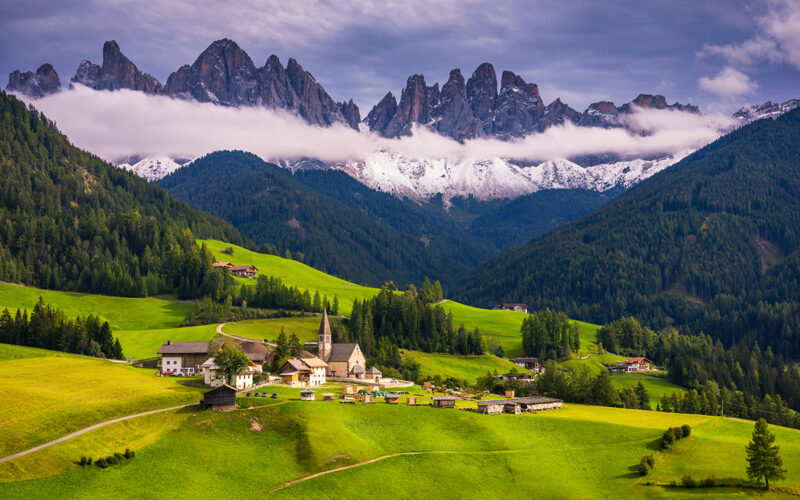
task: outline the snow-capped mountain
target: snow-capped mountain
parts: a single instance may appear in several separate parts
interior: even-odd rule
[[[174,159],[167,157],[155,157],[143,159],[134,163],[122,163],[117,165],[118,167],[132,172],[150,182],[163,178],[182,167],[187,165],[194,160],[180,159]]]
[[[550,160],[533,166],[522,166],[510,160],[495,158],[481,160],[411,159],[395,153],[377,152],[365,160],[330,166],[344,171],[370,188],[421,202],[441,194],[446,202],[451,198],[472,196],[480,200],[504,198],[513,198],[546,189],[584,189],[602,192],[617,187],[629,187],[663,170],[687,156],[692,151],[685,151],[653,160],[638,159],[584,167],[565,159]]]
[[[737,111],[733,116],[738,119],[744,124],[760,119],[767,118],[775,118],[800,106],[800,99],[794,99],[779,103],[768,101],[760,105],[750,106],[746,106]]]

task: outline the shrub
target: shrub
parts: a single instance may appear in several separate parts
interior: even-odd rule
[[[87,465],[92,465],[93,461],[93,460],[90,456],[87,461]]]
[[[687,488],[695,488],[699,485],[697,483],[691,476],[687,475],[682,478],[682,485]]]
[[[645,459],[644,456],[638,466],[638,472],[643,476],[644,476],[648,475],[651,469],[651,467]]]
[[[707,479],[703,479],[700,483],[700,487],[708,488],[713,487],[715,486],[715,482],[714,478],[705,478]]]
[[[649,468],[653,468],[655,461],[655,460],[652,454],[651,454],[643,457],[643,460],[651,467]]]
[[[106,463],[110,465],[116,465],[118,462],[116,457],[112,455],[105,459]]]
[[[96,461],[96,464],[99,468],[104,469],[107,467],[107,463],[105,459],[103,458],[101,458]]]
[[[124,455],[125,459],[129,459],[133,458],[134,454],[133,451],[127,448],[126,449]]]
[[[123,454],[115,452],[114,455],[114,456],[117,460],[118,461],[122,461],[122,459],[126,458]]]
[[[691,426],[687,425],[689,424],[685,424],[681,426],[682,436],[683,438],[690,436],[691,432]]]
[[[80,466],[84,466],[87,465],[87,458],[84,456],[82,456],[80,461],[79,464]]]

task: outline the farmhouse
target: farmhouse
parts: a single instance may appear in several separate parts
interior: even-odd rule
[[[610,369],[612,371],[627,372],[638,372],[651,371],[653,364],[651,361],[643,357],[632,357],[617,363],[616,367],[612,365]]]
[[[215,269],[220,269],[229,270],[232,266],[233,265],[229,262],[214,262],[211,266]]]
[[[519,366],[530,370],[538,373],[544,371],[543,367],[538,358],[534,357],[520,357],[518,358],[510,359],[511,362]]]
[[[361,349],[357,343],[336,344],[332,343],[332,336],[328,318],[327,311],[323,310],[318,336],[318,355],[328,366],[326,373],[328,377],[358,379],[364,379],[366,375],[366,361]],[[375,371],[380,372],[374,368],[370,370],[372,380],[377,381]]]
[[[208,358],[209,342],[178,342],[166,341],[157,352],[162,356],[162,362],[160,374],[165,375],[177,375],[184,376],[203,375],[202,363]]]
[[[236,389],[227,384],[223,384],[216,388],[204,393],[204,398],[201,402],[201,406],[203,409],[207,409],[219,411],[227,411],[234,410],[236,406]]]
[[[494,308],[497,310],[509,310],[517,312],[521,312],[527,314],[528,312],[528,305],[521,303],[503,303],[498,306]]]
[[[230,266],[229,269],[230,273],[234,275],[239,277],[243,277],[252,279],[256,278],[258,270],[255,266],[251,265],[242,265],[238,266]]]
[[[454,408],[457,398],[454,396],[433,396],[433,400],[432,405],[433,407],[442,408]]]
[[[260,367],[271,362],[274,356],[274,352],[268,348],[265,344],[255,341],[250,341],[236,340],[236,342],[242,352],[256,365]]]
[[[563,405],[563,400],[538,396],[536,397],[512,398],[482,401],[478,401],[478,412],[486,414],[508,413],[517,414],[522,412],[526,412],[561,408]]]
[[[219,368],[215,363],[214,357],[208,359],[201,365],[203,369],[205,385],[212,387],[219,387],[227,384],[224,380],[216,375],[215,370]],[[244,390],[253,386],[253,375],[260,370],[251,362],[246,371],[238,374],[235,379],[234,386],[236,390]]]
[[[296,358],[287,360],[280,368],[279,373],[283,382],[293,387],[307,387],[324,385],[326,381],[326,372],[328,365],[316,356],[305,358]]]

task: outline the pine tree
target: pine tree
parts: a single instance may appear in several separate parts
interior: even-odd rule
[[[760,481],[763,477],[765,481],[765,488],[769,490],[769,479],[775,480],[784,479],[784,474],[786,471],[783,467],[783,461],[779,454],[779,446],[773,444],[775,440],[775,436],[768,429],[768,425],[765,419],[761,418],[755,424],[751,442],[746,447],[746,454],[748,463],[747,470],[748,477]]]

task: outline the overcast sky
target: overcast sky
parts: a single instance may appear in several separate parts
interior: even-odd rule
[[[641,93],[661,93],[670,101],[697,103],[707,110],[728,111],[747,103],[800,98],[800,0],[716,1],[675,0],[621,1],[431,1],[403,0],[395,2],[335,1],[266,1],[172,0],[165,2],[138,0],[97,1],[11,0],[0,2],[0,71],[4,76],[14,69],[35,70],[41,63],[51,62],[66,85],[82,58],[101,64],[103,42],[114,38],[137,67],[164,82],[169,74],[183,64],[189,64],[214,40],[226,37],[235,40],[260,67],[273,52],[285,63],[292,56],[339,101],[353,97],[362,110],[362,117],[389,90],[398,95],[409,74],[424,73],[428,84],[445,81],[451,68],[460,67],[466,79],[482,61],[492,62],[499,75],[506,68],[537,84],[546,103],[560,97],[581,112],[590,102],[605,99],[621,104]]]

